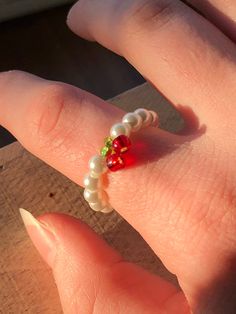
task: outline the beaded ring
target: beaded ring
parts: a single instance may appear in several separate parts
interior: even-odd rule
[[[131,132],[136,132],[142,128],[150,126],[154,127],[158,127],[159,123],[159,118],[156,112],[140,108],[131,113],[127,113],[123,118],[121,123],[114,124],[110,130],[110,136],[104,139],[105,146],[101,150],[100,155],[95,155],[90,159],[89,164],[90,172],[84,177],[84,198],[88,203],[92,210],[104,213],[109,213],[113,211],[113,209],[108,201],[108,197],[102,186],[102,176],[107,170],[116,171],[124,168],[125,166],[124,154],[128,151],[131,146],[130,136]]]

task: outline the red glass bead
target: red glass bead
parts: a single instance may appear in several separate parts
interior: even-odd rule
[[[129,149],[131,145],[131,141],[130,141],[129,137],[128,137],[124,135],[121,135],[119,136],[113,140],[112,145],[113,149],[118,153],[123,153],[127,151],[129,150],[127,149]]]
[[[123,158],[117,153],[113,154],[111,154],[106,158],[107,166],[111,171],[116,171],[124,168],[125,167],[125,163]]]

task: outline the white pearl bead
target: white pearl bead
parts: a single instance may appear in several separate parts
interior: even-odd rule
[[[145,122],[143,123],[143,127],[147,127],[150,126],[153,119],[152,114],[151,115],[150,111],[148,111],[148,116]]]
[[[104,160],[102,156],[96,155],[91,158],[89,162],[89,167],[91,171],[91,176],[93,177],[97,177],[101,174],[106,170],[105,165],[105,164]]]
[[[91,170],[90,172],[90,176],[93,178],[99,179],[99,178],[101,174],[99,173],[95,173],[95,172]]]
[[[111,137],[114,138],[118,137],[120,135],[124,135],[129,136],[131,131],[131,127],[127,124],[122,123],[119,123],[115,124],[111,127],[110,134]]]
[[[159,125],[159,117],[157,113],[153,111],[149,111],[152,116],[152,120],[151,125],[153,127],[158,127]]]
[[[100,211],[104,209],[107,205],[107,203],[103,201],[99,200],[98,202],[93,203],[89,203],[89,206],[95,211]]]
[[[101,189],[100,192],[100,200],[101,200],[106,203],[108,203],[109,198],[107,192],[105,190]]]
[[[111,213],[113,210],[113,208],[109,205],[108,205],[100,211],[103,213]]]
[[[142,123],[143,122],[146,120],[148,113],[148,111],[147,110],[143,108],[138,108],[140,109],[137,109],[133,112],[139,115],[142,119]]]
[[[135,113],[139,115],[142,119],[142,127],[146,127],[149,126],[152,120],[152,116],[149,111],[143,108],[138,108],[140,109],[135,110]]]
[[[139,130],[141,128],[142,124],[142,120],[141,116],[135,113],[128,113],[123,117],[122,122],[130,125],[132,129],[133,132],[135,132]]]
[[[87,190],[92,191],[96,191],[99,187],[99,179],[97,178],[92,177],[90,174],[87,174],[84,178],[84,185]]]
[[[87,189],[85,189],[84,192],[84,197],[87,202],[91,203],[95,203],[99,201],[99,192],[97,191],[91,191]]]

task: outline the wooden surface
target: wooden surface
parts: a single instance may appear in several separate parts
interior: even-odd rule
[[[176,283],[175,277],[169,274],[138,233],[116,213],[105,215],[93,212],[88,207],[82,196],[82,189],[58,172],[26,151],[18,142],[0,149],[0,271],[1,275],[0,286],[0,314],[40,313],[49,314],[54,313],[58,314],[62,313],[58,296],[51,272],[41,259],[27,235],[19,214],[18,207],[24,207],[36,215],[49,211],[55,211],[67,213],[80,218],[86,222],[114,247],[119,250],[125,258],[143,266],[152,271]],[[161,127],[173,131],[180,129],[184,123],[171,106],[155,91],[146,84],[119,96],[111,101],[128,111],[143,106],[157,110],[161,118]]]
[[[66,17],[71,5],[67,5],[0,24],[0,36],[1,40],[0,59],[0,72],[15,69],[26,71],[47,79],[65,82],[77,86],[105,99],[110,98],[120,93],[144,82],[140,74],[122,58],[118,56],[97,44],[83,40],[71,32],[66,24]],[[14,140],[9,134],[0,127],[0,147],[10,143]],[[3,0],[12,3],[24,0]],[[42,1],[40,0],[29,0],[33,3]]]

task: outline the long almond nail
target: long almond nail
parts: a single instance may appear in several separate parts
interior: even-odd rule
[[[54,258],[56,253],[56,239],[54,234],[50,227],[43,223],[39,221],[28,211],[22,208],[19,209],[19,210],[25,226],[28,233],[33,243],[45,261],[51,266],[53,265]]]

